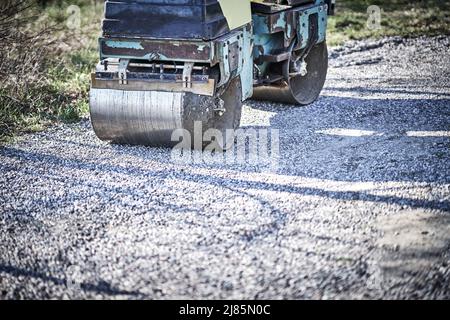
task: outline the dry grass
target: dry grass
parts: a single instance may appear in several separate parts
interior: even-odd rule
[[[87,95],[89,87],[89,73],[97,59],[96,47],[101,9],[100,1],[81,0],[77,1],[50,1],[17,0],[1,3],[0,12],[0,141],[19,131],[41,130],[47,124],[55,121],[76,121],[87,112]],[[73,11],[68,10],[69,5],[79,4],[81,21],[79,28],[69,24],[69,19],[74,18]]]

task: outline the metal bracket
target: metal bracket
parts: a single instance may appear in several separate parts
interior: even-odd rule
[[[127,71],[130,60],[128,59],[120,59],[119,62],[118,70],[119,82],[120,84],[124,85],[128,84],[127,77]]]
[[[238,69],[240,61],[239,62],[240,56],[240,48],[242,48],[240,44],[239,40],[238,40],[228,45],[228,60],[230,73]]]
[[[189,62],[185,62],[183,70],[183,88],[192,88],[192,73],[194,65],[194,63]]]
[[[217,103],[214,108],[214,112],[215,112],[220,116],[222,116],[226,111],[225,107],[225,103],[223,99],[219,98],[215,101],[217,101]]]
[[[241,73],[243,67],[244,61],[243,57],[244,47],[244,35],[245,29],[241,29],[235,31],[230,34],[223,37],[217,40],[218,54],[219,59],[220,63],[220,80],[217,86],[218,88],[226,84],[230,79],[233,74],[238,75]]]

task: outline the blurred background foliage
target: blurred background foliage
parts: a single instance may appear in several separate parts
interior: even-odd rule
[[[47,125],[56,121],[77,121],[88,114],[88,96],[90,72],[98,61],[97,45],[103,9],[103,0],[1,0],[0,5],[0,143],[18,131],[23,132],[41,130]],[[416,36],[450,34],[450,0],[423,0],[419,1],[403,0],[337,0],[336,15],[329,19],[328,42],[331,46],[339,45],[349,40],[372,38],[397,35],[411,37]],[[375,29],[366,28],[369,16],[367,10],[370,5],[378,5],[381,10],[380,28]]]
[[[337,4],[336,15],[330,19],[328,33],[328,43],[331,45],[337,45],[341,44],[345,41],[355,39],[378,38],[388,36],[399,36],[412,37],[424,35],[434,36],[435,35],[450,34],[450,0],[336,0]],[[369,16],[368,11],[368,6],[377,5],[381,11],[380,29],[375,29],[366,28]]]
[[[89,76],[98,59],[97,44],[103,7],[103,0],[80,0],[76,1],[58,0],[1,0],[0,5],[0,141],[4,140],[19,131],[37,131],[56,121],[76,121],[88,114],[88,104]],[[72,9],[78,5],[79,11]]]

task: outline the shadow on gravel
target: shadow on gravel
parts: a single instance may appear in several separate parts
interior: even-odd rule
[[[46,274],[41,272],[19,268],[13,266],[0,264],[0,273],[6,273],[12,276],[17,277],[23,277],[39,279],[45,282],[50,282],[57,285],[66,286],[66,287],[70,285],[67,279],[62,279],[52,276]],[[112,287],[110,284],[104,281],[100,281],[100,282],[96,284],[88,283],[83,282],[78,284],[80,288],[84,291],[101,294],[112,295],[121,295],[136,296],[140,296],[140,292],[122,290],[117,288]]]
[[[347,88],[343,87],[327,87],[327,90],[331,91],[346,92],[351,93],[356,92],[364,94],[380,94],[389,93],[413,95],[418,95],[422,96],[419,99],[425,95],[444,96],[445,99],[450,98],[450,94],[444,94],[440,92],[434,92],[431,90],[425,91],[418,88],[423,89],[423,87],[419,87],[415,89],[409,85],[407,89],[401,88],[397,88],[393,85],[392,87],[388,88],[376,88],[378,89],[373,88],[361,87],[360,86]],[[450,87],[449,90],[450,92]]]
[[[324,95],[316,103],[307,107],[296,107],[287,105],[247,102],[250,107],[275,114],[270,120],[270,127],[280,129],[280,165],[277,174],[335,181],[362,182],[400,182],[446,184],[450,182],[450,138],[446,136],[441,137],[431,136],[435,132],[450,132],[450,99],[369,99],[337,97]],[[56,167],[100,172],[106,175],[114,173],[143,177],[147,179],[163,179],[170,175],[176,179],[197,182],[234,189],[254,189],[285,192],[302,195],[309,195],[338,200],[360,200],[385,203],[394,203],[415,208],[428,208],[450,211],[450,201],[422,199],[383,195],[374,195],[364,191],[330,191],[313,187],[298,187],[293,185],[251,181],[240,179],[223,178],[212,175],[195,174],[176,170],[145,170],[135,165],[115,165],[103,162],[85,160],[74,158],[63,158],[56,155],[26,151],[12,147],[0,148],[0,156],[14,158],[28,163],[35,162],[34,168],[50,164]],[[88,143],[64,141],[68,148],[80,148],[80,152],[96,153],[101,146]],[[142,147],[137,148],[131,147],[125,149],[115,150],[119,155],[123,153],[143,158]],[[371,135],[351,136],[332,133],[334,129],[371,132]],[[112,191],[99,180],[88,181],[80,180],[79,185],[88,183],[106,191],[122,192],[119,187]],[[76,177],[59,176],[48,174],[46,178],[64,181],[69,178],[77,181]],[[157,153],[168,154],[159,159],[170,158],[170,149],[157,149]],[[252,168],[241,166],[229,169],[245,172],[251,172]],[[407,132],[423,132],[425,136],[410,136]],[[15,169],[0,164],[1,171],[10,171]],[[123,192],[131,193],[139,191],[128,187]],[[32,175],[43,176],[35,172],[28,172]],[[155,149],[149,148],[147,152],[152,153]]]
[[[243,189],[248,190],[255,189],[279,192],[285,192],[307,196],[315,196],[338,200],[360,200],[373,202],[394,203],[407,206],[414,208],[426,208],[450,211],[450,201],[444,200],[444,201],[404,198],[406,197],[375,195],[361,191],[329,191],[318,188],[306,187],[300,187],[275,183],[259,182],[230,178],[225,178],[201,174],[196,174],[183,171],[161,170],[155,171],[144,169],[134,166],[120,166],[108,164],[91,162],[75,159],[71,159],[63,158],[53,155],[35,153],[9,147],[5,147],[2,151],[3,156],[24,160],[28,162],[35,162],[35,168],[45,164],[63,168],[62,172],[67,172],[67,169],[81,169],[96,172],[101,172],[106,175],[111,174],[123,174],[150,179],[159,179],[163,180],[168,176],[174,179],[178,179],[191,182],[196,182],[219,187],[223,187],[235,190]],[[95,181],[88,181],[71,177],[73,183],[83,185],[88,184],[103,192],[122,193],[130,195],[140,196],[139,187],[134,188],[117,186],[112,188]],[[46,175],[46,179],[63,182],[70,177],[60,176]],[[41,174],[34,172],[28,172],[28,174],[41,178],[45,178]]]
[[[280,169],[278,173],[313,178],[355,182],[381,182],[394,181],[409,182],[450,183],[450,99],[368,99],[322,96],[317,103],[303,108],[280,104],[275,106],[248,102],[252,108],[277,113],[270,121],[270,128],[280,128]],[[360,136],[326,133],[334,131],[359,131],[367,134]],[[447,136],[432,136],[437,132],[445,132]]]

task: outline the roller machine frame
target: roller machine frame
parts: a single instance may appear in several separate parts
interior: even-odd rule
[[[222,132],[239,127],[243,100],[251,98],[301,105],[306,105],[315,101],[319,95],[326,77],[328,62],[326,39],[327,17],[334,11],[334,0],[123,0],[119,1],[105,1],[105,16],[99,41],[100,61],[91,77],[90,103],[91,119],[95,133],[101,139],[117,143],[138,144],[154,146],[169,146],[177,143],[172,136],[174,130],[184,129],[195,136],[195,123],[201,123],[201,134],[210,129],[216,129]],[[220,141],[222,147],[231,141]]]

